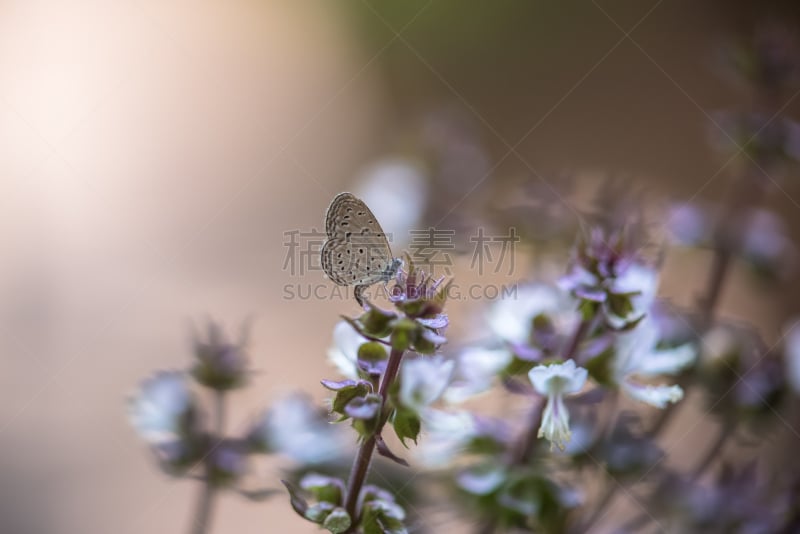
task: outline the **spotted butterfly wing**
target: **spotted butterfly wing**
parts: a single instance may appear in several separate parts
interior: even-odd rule
[[[365,203],[350,193],[340,193],[333,199],[326,213],[325,220],[327,239],[321,250],[321,263],[324,271],[330,279],[339,285],[355,286],[355,295],[358,302],[363,305],[361,295],[366,287],[375,283],[388,280],[396,273],[400,261],[393,258],[386,235],[374,215]]]

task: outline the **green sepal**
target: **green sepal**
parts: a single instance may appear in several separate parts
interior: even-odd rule
[[[383,338],[391,333],[391,323],[397,316],[394,312],[386,311],[376,307],[372,307],[359,318],[358,322],[361,326],[363,333],[379,338]]]
[[[375,418],[380,414],[382,403],[382,399],[380,395],[374,394],[369,394],[362,397],[355,397],[349,402],[345,408],[345,413],[350,417],[354,419],[369,420]]]
[[[371,394],[361,398],[354,398],[346,408],[346,413],[353,419],[353,427],[358,433],[360,437],[365,439],[374,434],[377,429],[381,416],[382,398],[376,394]]]
[[[318,501],[330,503],[334,505],[341,505],[344,491],[344,484],[342,480],[337,478],[327,476],[315,473],[309,473],[299,482],[302,489],[310,493]]]
[[[416,339],[417,335],[417,329],[422,328],[420,325],[411,319],[404,318],[394,322],[394,330],[391,337],[391,344],[393,349],[401,351],[408,350]]]
[[[389,357],[383,344],[374,341],[370,341],[362,344],[359,346],[356,359],[365,361],[374,362],[385,360]]]
[[[616,386],[613,367],[613,359],[615,355],[615,351],[613,346],[584,362],[584,366],[594,381],[601,385],[608,387],[612,387]]]
[[[594,318],[597,312],[599,307],[599,303],[584,299],[580,301],[579,310],[584,321],[590,320]]]
[[[609,293],[607,303],[612,313],[619,317],[624,318],[631,314],[634,310],[633,304],[629,294],[621,294]]]
[[[332,403],[332,411],[345,416],[345,410],[347,406],[353,399],[366,396],[367,394],[371,392],[371,384],[364,381],[360,381],[352,385],[343,387],[337,391]]]
[[[352,521],[349,515],[345,509],[340,507],[337,507],[330,512],[322,523],[323,528],[334,534],[340,534],[345,532],[350,528]]]
[[[365,500],[361,523],[361,527],[364,534],[406,534],[408,532],[403,523],[405,516],[405,511],[396,502],[377,498],[372,500]]]
[[[431,330],[422,326],[420,326],[416,333],[417,334],[413,344],[413,350],[422,354],[434,354],[438,346],[442,344],[445,340],[444,336],[440,336]]]
[[[309,506],[306,511],[304,517],[310,521],[318,524],[322,524],[335,507],[333,504],[326,502],[319,502]]]

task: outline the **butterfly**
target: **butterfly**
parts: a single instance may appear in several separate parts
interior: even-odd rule
[[[379,282],[387,282],[396,275],[403,263],[401,259],[393,257],[387,237],[374,215],[364,202],[349,192],[339,193],[331,202],[325,214],[325,226],[327,238],[321,250],[321,265],[326,275],[337,285],[354,286],[354,297],[360,306],[364,306],[363,292],[369,286]]]

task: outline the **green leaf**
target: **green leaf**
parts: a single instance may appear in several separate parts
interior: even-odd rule
[[[388,447],[382,437],[379,434],[376,438],[376,449],[379,454],[405,467],[409,466],[408,462],[402,458],[394,454]]]
[[[416,444],[421,427],[421,422],[417,414],[410,410],[396,410],[393,420],[393,426],[396,433],[402,444],[407,447],[405,440],[410,439]]]
[[[287,489],[290,495],[290,503],[295,512],[299,514],[300,516],[305,518],[309,505],[299,490],[286,480],[281,480],[281,481]]]
[[[328,389],[332,391],[338,391],[347,387],[354,386],[358,385],[358,381],[351,379],[347,379],[340,381],[336,381],[325,379],[320,381],[323,386]]]

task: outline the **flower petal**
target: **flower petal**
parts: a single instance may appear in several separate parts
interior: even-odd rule
[[[341,321],[334,326],[333,337],[333,344],[328,350],[327,354],[329,359],[337,368],[342,375],[351,379],[358,379],[357,355],[359,346],[368,340],[359,334],[350,324],[345,321]]]
[[[697,354],[697,350],[695,344],[687,343],[683,345],[669,349],[655,351],[641,359],[635,373],[644,376],[655,376],[661,374],[668,374],[673,375],[690,365],[696,360]]]
[[[659,386],[640,384],[628,379],[622,382],[623,388],[630,397],[660,409],[664,409],[667,403],[675,403],[682,399],[684,394],[682,388],[677,385],[668,386],[664,385]]]
[[[505,349],[468,348],[458,355],[454,381],[446,390],[444,397],[447,402],[456,403],[462,402],[474,396],[489,390],[496,375],[511,363],[512,357],[509,351]]]
[[[582,367],[577,367],[573,372],[568,382],[564,386],[562,391],[566,394],[577,393],[582,389],[588,377],[588,370]],[[572,359],[567,361],[572,362]]]
[[[477,424],[474,416],[469,411],[448,412],[427,408],[421,412],[423,428],[426,435],[420,446],[415,448],[415,454],[421,462],[429,467],[443,467],[452,462],[468,443],[477,433]]]
[[[454,360],[445,360],[439,356],[434,358],[421,358],[404,360],[400,370],[400,400],[403,405],[418,412],[438,399],[444,392],[451,380],[455,364]]]
[[[572,359],[560,364],[540,365],[535,367],[529,371],[529,378],[532,384],[538,393],[545,395],[564,394],[575,393],[581,389],[585,383],[588,376],[587,370],[576,366],[574,361]]]
[[[557,286],[541,283],[529,285],[520,285],[517,292],[513,298],[504,298],[492,305],[487,316],[488,325],[495,335],[506,341],[514,343],[524,343],[528,341],[532,319],[538,315],[545,314],[555,321],[559,329],[571,330],[580,318],[573,300],[567,292]]]
[[[564,403],[562,397],[559,395],[553,397],[549,397],[543,413],[542,421],[538,433],[538,437],[543,437],[551,442],[551,450],[557,445],[562,452],[571,438],[569,423],[569,414]]]

